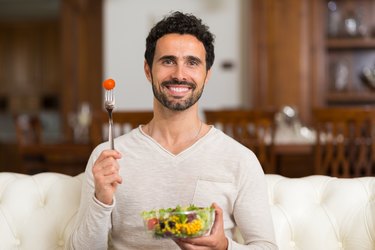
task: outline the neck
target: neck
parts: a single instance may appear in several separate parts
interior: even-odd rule
[[[197,114],[193,115],[187,115],[182,112],[174,112],[174,115],[162,116],[155,114],[153,119],[148,124],[143,127],[144,132],[154,139],[162,146],[166,149],[175,154],[177,154],[193,144],[205,133],[206,127],[207,125],[202,122],[199,118]]]
[[[199,118],[195,121],[188,124],[178,121],[179,122],[167,121],[159,121],[153,119],[150,123],[146,125],[145,130],[146,133],[158,141],[162,141],[169,144],[177,144],[185,141],[189,141],[196,140],[199,136],[202,129],[203,123]]]

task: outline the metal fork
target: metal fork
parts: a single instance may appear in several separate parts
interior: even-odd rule
[[[105,109],[107,110],[109,117],[109,137],[110,147],[113,151],[114,147],[113,128],[113,121],[112,112],[114,108],[115,104],[115,100],[113,90],[106,90],[105,93]]]

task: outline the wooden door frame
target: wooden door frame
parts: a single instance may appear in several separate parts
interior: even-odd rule
[[[72,131],[68,123],[69,114],[76,112],[80,104],[88,102],[93,112],[102,109],[102,90],[101,85],[103,70],[103,13],[103,0],[62,0],[60,8],[62,49],[62,99],[62,112],[65,122],[64,121],[65,132],[68,138],[72,138]]]

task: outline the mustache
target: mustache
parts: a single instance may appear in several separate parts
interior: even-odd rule
[[[196,84],[192,82],[184,81],[180,81],[176,79],[171,80],[165,81],[160,84],[164,87],[166,87],[168,85],[183,85],[188,86],[194,90],[196,88]]]

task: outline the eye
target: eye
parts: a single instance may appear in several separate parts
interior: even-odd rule
[[[163,59],[163,62],[162,63],[166,65],[170,65],[174,64],[174,60],[167,58]]]
[[[192,59],[188,60],[188,65],[192,66],[196,66],[200,64],[200,61],[195,59]]]

